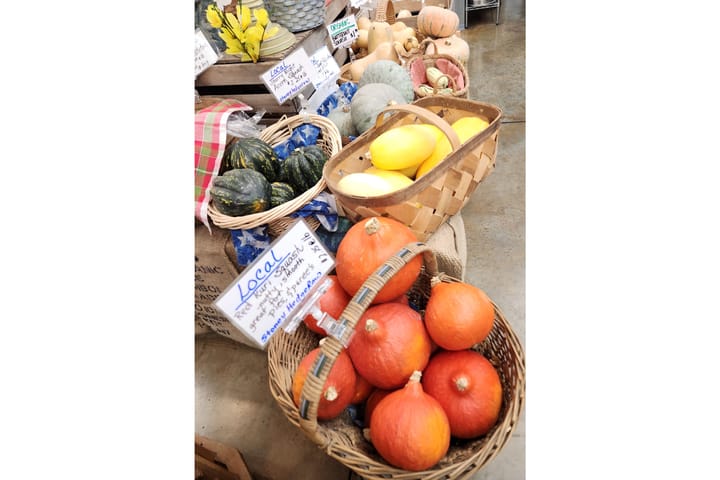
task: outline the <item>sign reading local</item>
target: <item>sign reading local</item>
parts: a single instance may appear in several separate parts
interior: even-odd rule
[[[305,87],[311,83],[310,73],[313,69],[310,59],[304,49],[300,47],[261,75],[261,78],[269,90],[276,98],[278,104],[282,104],[289,99],[294,97],[300,93]]]
[[[310,297],[326,274],[331,271],[335,263],[334,258],[310,229],[304,220],[300,219],[272,243],[270,247],[248,266],[243,271],[215,300],[214,305],[229,319],[231,323],[257,344],[264,348],[272,335],[288,321],[306,298]]]

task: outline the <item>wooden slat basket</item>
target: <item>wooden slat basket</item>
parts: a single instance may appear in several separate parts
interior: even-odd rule
[[[424,241],[451,216],[457,214],[468,201],[478,185],[494,170],[502,111],[496,106],[471,100],[441,95],[436,95],[422,98],[408,105],[394,105],[387,107],[378,117],[376,125],[344,147],[340,153],[329,160],[325,165],[323,173],[328,189],[334,194],[339,213],[354,222],[373,216],[385,216],[393,218],[410,227],[420,241]],[[338,188],[338,183],[344,175],[363,171],[372,165],[369,155],[369,145],[378,136],[391,128],[410,123],[433,123],[447,135],[454,150],[433,169],[407,187],[389,194],[369,197],[347,194]],[[454,121],[466,116],[478,116],[487,119],[489,126],[460,145],[457,135],[450,126]]]
[[[208,207],[208,215],[217,227],[229,229],[249,229],[267,224],[270,236],[278,236],[286,230],[296,219],[290,216],[327,188],[325,181],[322,177],[313,187],[291,200],[266,211],[239,217],[233,217],[220,213],[215,207],[211,201]],[[289,139],[294,129],[304,124],[309,123],[320,128],[320,134],[316,143],[330,158],[340,152],[342,148],[342,138],[335,124],[323,116],[315,114],[300,114],[289,117],[285,117],[265,129],[260,133],[259,138],[274,147]],[[320,225],[318,220],[311,217],[306,219],[313,229]]]
[[[376,295],[389,279],[419,253],[424,256],[423,272],[410,291],[410,301],[423,311],[430,294],[430,279],[437,275],[444,282],[454,282],[458,280],[438,272],[435,256],[428,246],[420,242],[408,244],[375,271],[352,299],[338,321],[346,327],[340,340],[329,335],[320,346],[321,352],[305,380],[299,408],[293,403],[292,384],[294,373],[303,357],[318,345],[319,336],[302,325],[294,334],[279,332],[272,337],[268,346],[269,381],[271,393],[287,418],[330,456],[366,479],[375,480],[385,479],[412,480],[468,479],[497,455],[510,438],[523,408],[525,391],[525,364],[523,348],[512,328],[495,303],[494,325],[488,337],[472,349],[483,354],[493,365],[499,374],[503,390],[503,401],[498,421],[488,433],[481,437],[469,440],[453,439],[446,455],[434,466],[428,470],[413,472],[393,467],[385,462],[363,435],[360,427],[354,424],[347,411],[333,420],[317,422],[317,409],[323,386],[336,359],[360,318]]]

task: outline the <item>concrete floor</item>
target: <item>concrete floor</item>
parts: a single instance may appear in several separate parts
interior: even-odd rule
[[[471,53],[468,69],[470,98],[498,105],[504,111],[495,170],[476,191],[461,213],[465,225],[468,255],[464,280],[485,290],[501,308],[524,345],[525,341],[525,25],[524,2],[503,2],[500,26],[494,24],[494,12],[472,12],[468,27],[461,35],[470,43]],[[195,429],[198,434],[235,446],[242,453],[255,480],[334,480],[355,478],[349,470],[317,448],[298,428],[289,423],[269,392],[266,353],[211,333],[196,336],[195,365]],[[525,478],[525,416],[523,412],[511,439],[495,459],[474,475],[471,479],[520,480]]]

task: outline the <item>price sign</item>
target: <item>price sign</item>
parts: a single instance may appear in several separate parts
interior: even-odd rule
[[[327,26],[331,41],[334,48],[350,46],[358,36],[358,29],[354,14],[350,15]]]
[[[321,85],[331,80],[335,82],[340,72],[340,68],[327,47],[328,46],[324,46],[317,50],[310,58],[312,68],[311,80],[316,90],[320,88]]]
[[[195,35],[195,75],[198,75],[217,62],[219,58],[217,54],[208,41],[204,34],[200,30],[196,30]]]
[[[304,219],[300,219],[272,243],[269,248],[245,269],[238,278],[221,293],[214,302],[215,307],[225,315],[233,325],[243,332],[248,338],[264,348],[272,335],[289,321],[305,300],[313,294],[326,274],[331,271],[335,264],[334,258],[310,229]]]
[[[300,93],[302,89],[311,83],[310,74],[312,70],[312,64],[305,50],[301,47],[279,62],[269,70],[260,76],[268,88],[273,94],[279,104],[283,104],[284,102]]]

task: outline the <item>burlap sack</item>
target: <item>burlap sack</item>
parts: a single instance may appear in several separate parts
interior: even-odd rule
[[[238,342],[257,348],[257,345],[252,342],[239,330],[220,312],[213,305],[214,301],[241,272],[237,260],[229,230],[213,228],[211,234],[205,226],[196,221],[195,234],[195,310],[196,334],[206,333],[208,329]]]
[[[460,213],[451,217],[437,229],[425,243],[431,247],[436,256],[438,264],[438,270],[460,280],[464,280],[465,270],[467,263],[467,246],[464,223]]]
[[[235,251],[228,229],[213,228],[212,235],[205,226],[196,221],[195,238],[195,307],[196,335],[212,331],[254,348],[258,348],[220,312],[216,310],[212,303],[237,277],[242,270],[237,262]],[[457,279],[464,280],[467,257],[467,246],[463,219],[458,213],[438,228],[426,242],[432,249],[436,256],[439,270]]]

